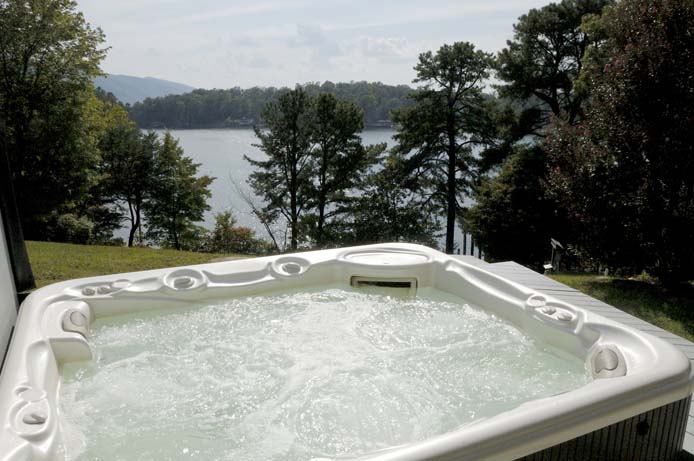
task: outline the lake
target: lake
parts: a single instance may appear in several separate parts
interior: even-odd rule
[[[253,195],[246,181],[253,169],[244,158],[244,154],[254,159],[263,159],[264,155],[261,150],[253,145],[258,142],[253,129],[215,129],[171,130],[170,133],[177,139],[187,155],[200,164],[199,174],[212,176],[216,178],[210,187],[212,195],[209,201],[211,209],[205,214],[204,227],[212,229],[214,222],[214,214],[230,209],[237,220],[238,224],[253,229],[261,237],[267,237],[265,229],[255,217],[239,192],[252,196]],[[391,129],[370,129],[362,132],[361,137],[366,145],[384,142],[390,146],[394,144],[393,136],[396,132]],[[456,232],[456,242],[462,243],[462,234],[458,228]],[[161,135],[164,131],[158,131]]]

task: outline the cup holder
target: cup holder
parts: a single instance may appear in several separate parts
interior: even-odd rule
[[[203,288],[207,285],[207,278],[204,274],[197,270],[188,268],[181,269],[177,269],[165,276],[164,280],[164,284],[175,291],[188,291],[196,289]]]
[[[275,261],[272,265],[272,269],[275,274],[285,277],[297,276],[304,273],[308,268],[310,263],[305,259],[294,257],[290,257],[288,258],[281,258]]]
[[[297,263],[293,262],[289,262],[281,265],[280,268],[282,271],[288,274],[293,275],[300,273],[302,270],[302,266]]]

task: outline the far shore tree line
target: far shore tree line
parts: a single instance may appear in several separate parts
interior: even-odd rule
[[[381,84],[312,84],[271,91],[214,90],[151,100],[128,111],[111,96],[94,89],[91,82],[105,54],[102,31],[90,27],[70,0],[43,0],[35,2],[0,1],[0,54],[5,58],[0,85],[1,126],[27,238],[92,243],[113,242],[113,232],[127,223],[130,245],[148,243],[180,249],[258,254],[388,241],[409,241],[434,246],[443,238],[443,251],[456,252],[454,233],[460,226],[480,244],[489,260],[514,260],[538,269],[548,260],[551,237],[565,245],[576,267],[604,267],[627,273],[647,272],[668,283],[694,279],[694,98],[694,0],[565,0],[532,10],[518,19],[512,40],[495,56],[462,41],[419,55],[413,89],[408,89],[406,101]],[[254,128],[264,160],[245,159],[255,168],[248,181],[255,196],[244,197],[272,240],[259,239],[249,228],[239,227],[231,212],[217,214],[212,231],[200,227],[213,178],[198,175],[198,168],[171,136],[140,131],[130,117],[164,112],[174,100],[199,109],[213,103],[216,97],[234,104],[253,101],[260,121]],[[363,144],[359,134],[374,115],[363,109],[374,91],[381,91],[380,101],[396,131],[394,146]],[[344,96],[345,92],[366,93],[364,101]],[[191,117],[187,109],[176,117]]]
[[[131,117],[142,129],[181,129],[247,127],[257,126],[264,123],[262,114],[267,104],[275,102],[289,88],[261,87],[220,89],[198,89],[188,93],[147,99],[127,107]],[[413,89],[406,85],[389,85],[378,82],[343,82],[335,83],[328,81],[321,83],[307,83],[301,86],[312,96],[324,93],[329,93],[342,100],[350,101],[362,109],[365,127],[378,128],[391,126],[390,115],[391,111],[412,104],[408,96]]]

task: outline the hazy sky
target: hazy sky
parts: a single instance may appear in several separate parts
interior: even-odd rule
[[[410,83],[414,75],[413,67],[420,52],[437,49],[441,44],[467,40],[486,51],[498,51],[512,35],[512,25],[519,16],[531,8],[548,4],[549,0],[252,0],[77,0],[80,9],[92,25],[102,27],[111,49],[102,67],[108,73],[158,77],[204,88],[215,88],[292,85],[298,82],[368,80],[393,84]]]

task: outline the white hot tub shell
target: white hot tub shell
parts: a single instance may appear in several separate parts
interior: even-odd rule
[[[22,305],[0,379],[0,458],[4,460],[52,460],[60,458],[62,439],[58,410],[61,363],[90,359],[89,324],[97,318],[145,310],[187,305],[207,299],[232,298],[326,284],[381,284],[404,287],[414,294],[419,287],[430,287],[462,297],[515,324],[526,333],[584,361],[593,379],[585,386],[563,394],[522,404],[514,409],[429,439],[365,455],[364,459],[444,459],[497,460],[531,459],[533,454],[565,449],[570,442],[578,453],[580,441],[602,429],[628,439],[628,434],[645,432],[638,419],[662,408],[654,457],[648,459],[669,459],[681,444],[691,389],[690,361],[673,346],[657,338],[548,296],[426,247],[406,244],[383,244],[232,261],[66,281],[37,290],[28,297]],[[603,440],[604,458],[617,457]]]

